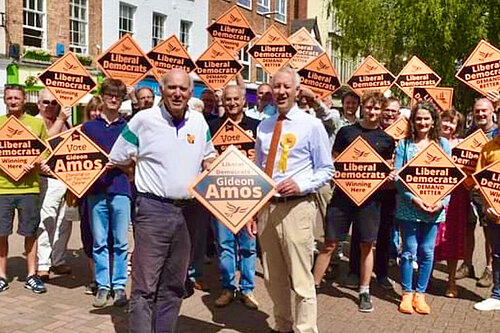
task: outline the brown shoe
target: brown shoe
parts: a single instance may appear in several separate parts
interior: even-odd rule
[[[195,281],[194,284],[194,289],[199,290],[206,292],[210,291],[210,289],[207,284],[202,281]]]
[[[242,294],[240,299],[247,308],[254,310],[258,309],[259,304],[255,297],[255,296],[251,291],[250,293],[244,294]]]
[[[493,275],[492,270],[488,267],[486,267],[480,279],[477,281],[476,286],[478,287],[482,287],[487,288],[493,285]]]
[[[458,294],[457,288],[455,283],[452,282],[452,283],[449,282],[446,289],[445,293],[445,297],[450,298],[456,298]]]
[[[224,307],[231,303],[234,299],[234,292],[230,290],[222,290],[222,292],[215,302],[215,305],[218,307]]]
[[[416,292],[413,298],[412,305],[415,311],[420,314],[430,314],[431,310],[429,305],[426,302],[425,298],[425,294]]]
[[[474,278],[475,278],[475,274],[473,265],[463,262],[461,266],[458,268],[456,273],[455,278],[457,280],[469,277]]]
[[[71,274],[72,272],[71,266],[66,264],[61,264],[63,265],[53,266],[52,266],[50,270],[55,274],[58,275],[64,275]]]
[[[414,312],[412,304],[413,297],[413,293],[409,292],[403,292],[402,297],[398,310],[399,312],[407,314],[413,314]]]
[[[45,282],[49,280],[50,278],[50,272],[48,271],[38,271],[37,274],[42,281]]]

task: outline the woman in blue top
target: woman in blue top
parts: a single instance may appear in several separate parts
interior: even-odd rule
[[[401,256],[401,280],[403,292],[402,299],[399,308],[400,312],[411,314],[415,311],[421,314],[430,314],[430,308],[425,300],[425,293],[433,266],[434,246],[439,223],[445,220],[445,212],[444,207],[448,204],[449,196],[432,206],[428,205],[409,191],[397,178],[396,185],[398,189],[396,218],[399,222],[403,240],[403,250]],[[395,168],[397,172],[412,158],[434,141],[439,144],[445,153],[452,154],[448,141],[440,136],[441,125],[439,113],[432,105],[425,103],[418,103],[412,110],[409,122],[409,131],[406,139],[399,143],[395,153]],[[414,295],[412,286],[413,276],[413,262],[418,258],[419,267],[417,281]]]

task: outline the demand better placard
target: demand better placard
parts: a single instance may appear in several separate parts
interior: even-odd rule
[[[429,205],[434,205],[449,194],[464,180],[466,176],[462,170],[454,164],[450,156],[445,153],[437,143],[433,141],[423,150],[409,161],[398,173],[399,180],[416,196]]]
[[[334,164],[335,168],[334,179],[335,184],[340,187],[345,194],[350,197],[353,202],[360,206],[386,181],[391,169],[384,159],[380,156],[366,140],[359,136],[341,153],[336,158]]]
[[[0,128],[0,169],[16,182],[25,175],[24,165],[34,165],[46,149],[46,147],[42,141],[26,126],[14,116],[10,116],[6,122]]]
[[[193,183],[190,187],[190,191],[200,203],[204,206],[222,223],[236,235],[252,217],[256,215],[259,211],[275,193],[275,183],[267,175],[234,146],[230,146],[213,162],[209,171],[204,171]]]

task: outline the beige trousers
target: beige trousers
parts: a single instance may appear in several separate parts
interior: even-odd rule
[[[271,203],[263,209],[259,217],[259,239],[262,251],[264,275],[264,279],[266,287],[273,303],[274,329],[285,332],[293,330],[298,333],[317,333],[317,305],[314,281],[312,273],[314,240],[313,227],[316,219],[317,209],[314,197],[311,195],[304,199],[297,199],[282,203]],[[291,293],[292,289],[295,295],[294,311],[292,314],[292,304]]]

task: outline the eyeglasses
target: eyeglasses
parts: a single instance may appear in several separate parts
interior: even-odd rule
[[[47,100],[43,100],[42,103],[43,104],[46,106],[50,105],[53,106],[57,106],[58,104],[57,100],[53,100],[51,101]]]
[[[124,99],[122,98],[124,97],[119,95],[113,94],[104,94],[104,97],[111,99],[116,98],[114,99],[120,100]]]

